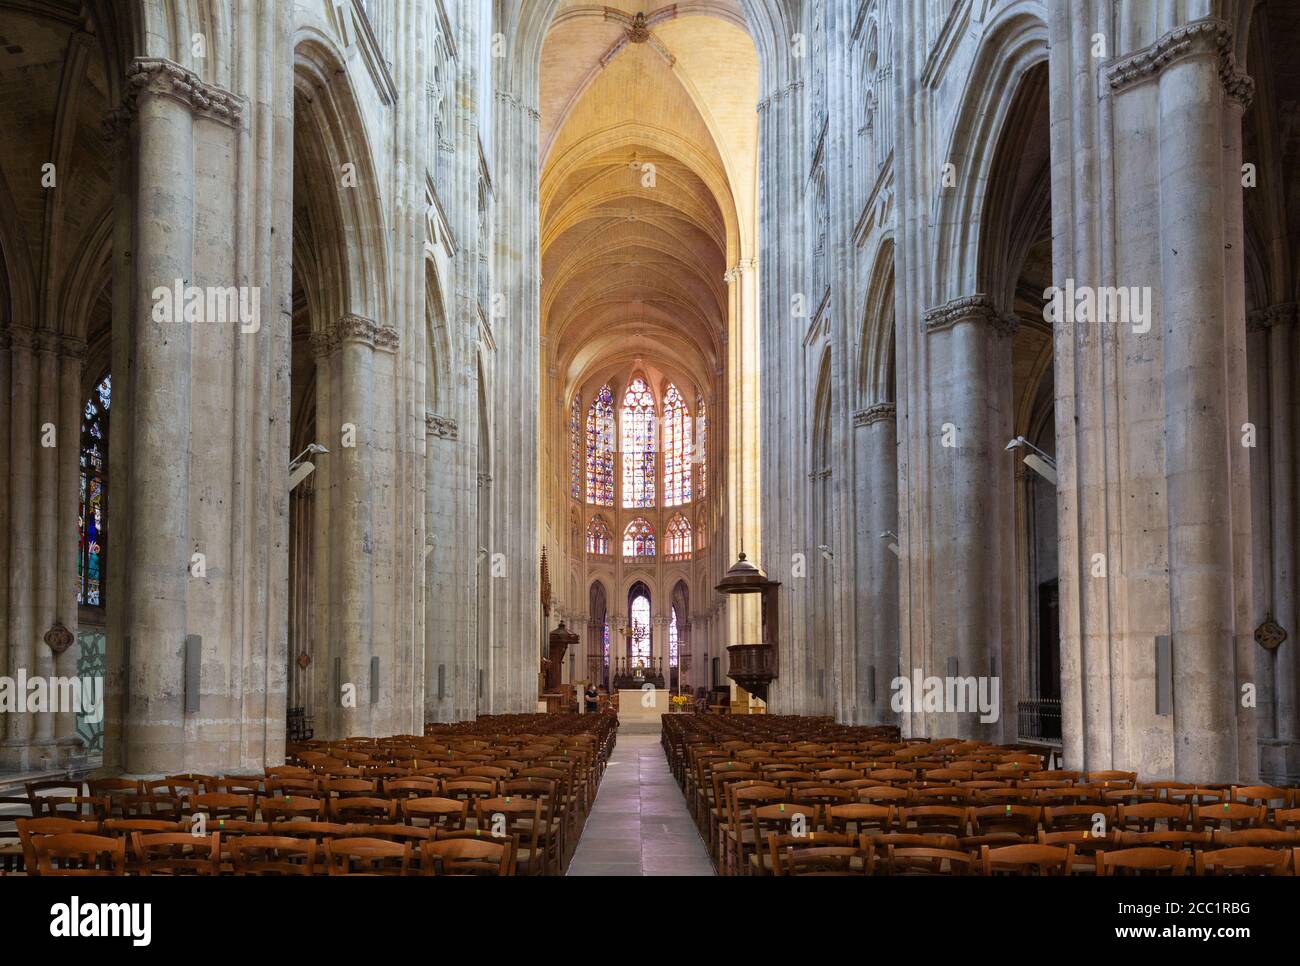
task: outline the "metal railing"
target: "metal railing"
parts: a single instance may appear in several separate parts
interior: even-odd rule
[[[1038,698],[1018,702],[1018,739],[1024,741],[1033,741],[1060,744],[1062,739],[1061,720],[1061,699]]]

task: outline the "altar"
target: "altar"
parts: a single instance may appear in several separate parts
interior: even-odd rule
[[[626,725],[653,725],[654,731],[658,733],[661,716],[670,710],[670,690],[646,687],[642,689],[618,689],[618,715],[621,728]]]

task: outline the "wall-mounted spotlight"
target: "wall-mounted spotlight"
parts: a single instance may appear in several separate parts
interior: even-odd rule
[[[879,538],[889,540],[888,549],[901,559],[901,551],[898,542],[898,534],[892,530],[886,530],[879,533]]]
[[[314,464],[304,460],[310,454],[328,454],[329,450],[321,444],[311,443],[306,449],[291,461],[289,468],[290,473],[289,486],[290,493],[313,472],[315,468]]]
[[[1034,451],[1025,455],[1023,462],[1051,484],[1057,486],[1056,462],[1054,458],[1028,441],[1022,436],[1017,436],[1006,445],[1006,451],[1011,451],[1024,447]]]

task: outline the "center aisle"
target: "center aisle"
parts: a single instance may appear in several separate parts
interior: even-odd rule
[[[566,874],[574,876],[651,875],[711,876],[715,874],[707,850],[686,807],[685,800],[670,771],[657,735],[620,734]]]

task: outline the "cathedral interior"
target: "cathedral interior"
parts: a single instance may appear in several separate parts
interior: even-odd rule
[[[420,829],[365,838],[398,851],[344,854],[345,834],[321,830],[308,871],[375,867],[558,875],[735,875],[981,871],[1021,862],[1124,868],[1127,835],[1177,835],[1178,874],[1215,870],[1217,848],[1271,849],[1250,868],[1300,875],[1300,662],[1296,629],[1300,487],[1300,4],[1283,0],[125,0],[0,0],[0,756],[0,863],[35,876],[120,860],[129,874],[153,861],[127,822],[324,823]],[[802,856],[764,811],[777,805],[803,811],[843,854]],[[59,857],[59,834],[102,837],[99,859]],[[947,835],[928,859],[873,834]],[[254,863],[226,830],[236,846],[210,845],[216,875]],[[474,829],[482,855],[436,847]],[[953,828],[932,829],[923,805],[951,808]],[[97,826],[33,832],[43,815]],[[719,778],[734,765],[754,792]]]

